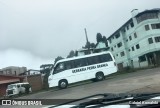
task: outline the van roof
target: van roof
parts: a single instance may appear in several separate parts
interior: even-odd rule
[[[58,61],[57,62],[56,64],[60,62],[69,61],[69,60],[73,60],[81,58],[89,57],[103,54],[107,54],[107,53],[111,54],[111,52],[109,51],[104,51],[106,52],[95,53],[82,56],[75,57],[63,59]]]
[[[27,82],[23,83],[19,83],[9,84],[10,85],[14,85],[25,84],[30,84]]]

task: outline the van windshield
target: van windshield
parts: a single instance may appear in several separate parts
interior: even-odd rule
[[[16,88],[16,85],[8,85],[8,89]]]

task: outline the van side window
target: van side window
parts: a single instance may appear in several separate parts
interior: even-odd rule
[[[55,73],[57,73],[63,70],[64,70],[64,63],[62,62],[63,63],[58,63],[55,68]]]
[[[99,63],[99,57],[98,56],[95,56],[87,58],[88,60],[88,64],[91,65]]]
[[[88,65],[87,62],[88,61],[84,58],[80,59],[78,59],[74,60],[75,68],[86,66]]]
[[[112,61],[112,58],[110,54],[103,54],[105,55],[100,55],[101,62],[107,62]]]
[[[21,87],[25,87],[24,83],[23,85],[22,83]]]
[[[67,70],[70,69],[74,68],[74,61],[72,60],[70,61],[66,61],[65,63],[65,67]]]

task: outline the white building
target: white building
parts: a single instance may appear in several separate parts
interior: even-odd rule
[[[80,56],[89,54],[101,52],[110,50],[109,49],[109,46],[108,48],[104,42],[100,42],[96,44],[95,48],[84,49],[84,48],[81,49],[77,51],[77,55],[75,56]]]
[[[110,36],[108,38],[110,49],[110,50],[114,56],[119,68],[120,69],[124,67],[130,66],[135,68],[144,67],[151,65],[159,65],[160,63],[160,7],[159,9],[155,9],[147,10],[144,11],[139,13],[137,9],[135,9],[131,11],[132,17],[123,25]]]

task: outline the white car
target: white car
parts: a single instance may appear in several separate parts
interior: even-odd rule
[[[16,83],[8,85],[7,89],[6,90],[6,96],[10,96],[23,94],[24,93],[28,93],[32,92],[31,87],[28,82],[24,83]]]

